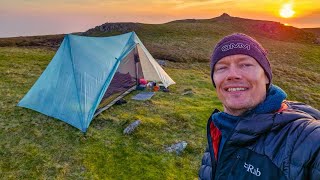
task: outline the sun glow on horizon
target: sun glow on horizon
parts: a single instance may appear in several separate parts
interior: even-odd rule
[[[226,13],[233,17],[280,22],[287,23],[291,26],[301,28],[320,28],[320,0],[283,0],[279,1],[271,0],[256,1],[250,4],[248,0],[169,0],[165,1],[161,0],[110,0],[106,1],[98,0],[57,0],[53,1],[45,0],[9,0],[0,2],[0,37],[10,37],[45,34],[63,34],[84,31],[107,22],[130,22],[152,24],[161,24],[176,20],[189,19],[209,19],[220,16],[221,14]]]
[[[293,16],[295,13],[295,12],[292,7],[292,4],[290,3],[285,3],[287,4],[283,4],[283,6],[281,8],[279,13],[281,17],[285,18],[289,18]]]

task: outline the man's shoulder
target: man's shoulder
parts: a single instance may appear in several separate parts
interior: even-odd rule
[[[273,117],[273,129],[277,129],[278,130],[282,129],[286,129],[285,132],[288,130],[285,128],[295,129],[295,132],[304,132],[304,134],[308,134],[308,130],[312,131],[319,128],[320,129],[320,111],[306,104],[300,102],[290,101],[284,101],[279,111],[276,112]],[[307,131],[303,130],[307,128]]]
[[[316,109],[311,106],[304,103],[295,101],[291,101],[285,100],[283,103],[287,105],[287,109],[290,110],[292,110],[300,112],[305,113],[311,116],[315,119],[320,120],[320,111]]]
[[[281,133],[282,132],[286,134],[289,130],[291,136],[287,136],[289,138],[295,137],[295,139],[306,140],[305,138],[307,137],[310,139],[318,139],[320,136],[319,137],[320,131],[320,111],[304,103],[292,101],[284,101],[285,105],[286,104],[287,108],[282,111],[282,112],[275,116],[275,121],[274,119],[275,124],[276,124],[282,127]],[[320,143],[319,145],[318,149],[319,147],[320,149]],[[297,142],[297,140],[293,141]]]

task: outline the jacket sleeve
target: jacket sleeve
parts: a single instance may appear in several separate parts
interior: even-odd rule
[[[297,128],[296,131],[300,132],[300,136],[296,141],[295,149],[291,161],[291,173],[297,174],[298,179],[304,179],[319,180],[320,174],[320,142],[319,144],[320,136],[320,121],[314,120],[305,121],[305,122],[299,126],[303,127],[302,131]]]
[[[290,101],[286,101],[288,105],[292,107],[293,109],[302,111],[310,115],[314,118],[318,120],[320,120],[320,111],[306,104],[299,102]]]
[[[207,147],[205,152],[203,156],[201,166],[199,172],[199,180],[212,180],[212,167],[211,158],[209,150],[209,148]]]
[[[311,146],[310,159],[307,165],[309,179],[314,180],[319,180],[320,176],[320,147],[319,143],[320,137],[320,124],[318,120],[317,125],[318,123],[318,128],[313,131],[308,137],[310,137],[310,143],[314,144]],[[308,139],[307,141],[309,141]]]
[[[320,172],[319,167],[313,167],[309,169],[310,171],[309,170],[310,176],[310,180],[318,180],[320,176]]]

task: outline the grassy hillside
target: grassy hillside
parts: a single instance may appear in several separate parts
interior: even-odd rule
[[[226,35],[236,32],[245,33],[257,39],[268,51],[270,60],[274,71],[274,83],[285,89],[289,96],[289,99],[301,101],[308,103],[319,108],[320,92],[319,80],[320,78],[320,51],[319,44],[315,43],[316,39],[316,35],[297,28],[285,26],[275,22],[244,19],[222,15],[221,17],[205,20],[184,20],[176,21],[164,24],[155,25],[139,24],[135,26],[131,25],[129,30],[135,30],[140,38],[155,58],[168,60],[178,62],[185,62],[189,63],[198,62],[208,63],[213,48],[219,39]],[[102,36],[118,34],[124,31],[119,27],[119,31],[102,32],[99,28],[95,28],[88,31],[87,35]]]
[[[0,38],[0,47],[16,47],[14,46],[21,47],[45,47],[53,49],[57,49],[62,41],[64,36],[65,35],[58,34],[60,35],[56,35],[36,36],[32,36],[20,37],[4,38]]]
[[[196,179],[199,166],[206,142],[206,120],[214,108],[221,108],[211,84],[208,61],[212,50],[216,42],[225,35],[234,32],[244,32],[258,39],[268,50],[274,74],[274,83],[283,88],[289,95],[288,99],[302,101],[320,109],[320,88],[319,84],[320,74],[320,49],[318,45],[308,41],[309,35],[305,34],[295,36],[298,40],[287,39],[282,36],[268,37],[252,28],[227,21],[218,21],[213,19],[205,21],[185,21],[154,25],[141,24],[137,26],[132,26],[144,44],[156,58],[170,60],[165,68],[166,72],[178,83],[170,87],[170,93],[158,92],[150,101],[140,102],[129,99],[138,92],[134,92],[125,98],[129,103],[119,106],[114,106],[93,120],[85,137],[79,130],[60,121],[30,110],[15,106],[27,92],[41,74],[53,56],[55,52],[50,45],[21,47],[20,40],[9,38],[11,43],[0,48],[0,159],[0,179],[153,179]],[[164,152],[165,147],[183,140],[188,143],[186,150],[180,155]],[[130,123],[140,118],[142,123],[133,135],[123,135],[122,131]],[[101,36],[121,33],[123,31],[114,29],[110,32],[90,31],[90,35]],[[193,95],[182,95],[183,92],[192,89]],[[27,45],[35,39],[30,38],[24,41]],[[43,36],[41,42],[46,43]],[[61,39],[62,35],[55,39]],[[0,43],[5,39],[0,39]]]
[[[320,28],[303,28],[303,30],[316,34],[319,38],[320,36]]]
[[[86,137],[77,129],[62,122],[33,111],[15,106],[33,84],[49,62],[55,51],[39,49],[11,48],[0,48],[0,83],[1,89],[0,120],[0,166],[1,172],[0,179],[32,179],[36,178],[47,179],[55,178],[60,179],[183,179],[196,178],[198,169],[205,143],[205,130],[206,120],[213,107],[221,107],[217,100],[212,98],[214,94],[207,71],[208,66],[200,64],[187,65],[179,63],[170,63],[166,70],[178,84],[172,87],[170,93],[158,92],[151,100],[144,102],[135,101],[130,98],[135,92],[126,97],[128,103],[121,106],[114,106],[93,120]],[[164,152],[165,147],[182,140],[187,141],[188,145],[186,151],[178,156],[173,153]],[[126,136],[121,133],[125,127],[136,119],[140,119],[142,123],[134,134],[130,136]],[[181,95],[187,89],[192,89],[195,95]]]

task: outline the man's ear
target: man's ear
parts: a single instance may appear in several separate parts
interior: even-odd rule
[[[270,81],[266,74],[265,75],[265,81],[267,85],[268,83],[269,85]]]

